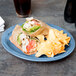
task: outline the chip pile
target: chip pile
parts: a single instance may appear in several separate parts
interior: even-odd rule
[[[53,57],[58,54],[65,52],[67,52],[63,49],[65,49],[65,45],[66,45],[70,46],[68,44],[70,41],[70,37],[67,36],[67,34],[64,34],[62,29],[61,31],[60,31],[56,29],[51,29],[50,28],[49,33],[47,37],[47,40],[44,40],[44,35],[38,35],[37,37],[39,38],[40,42],[38,45],[37,49],[38,51],[35,56],[38,57],[40,57],[42,55],[46,55],[48,57]]]

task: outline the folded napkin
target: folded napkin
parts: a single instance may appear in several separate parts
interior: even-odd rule
[[[5,24],[4,26],[5,21],[3,20],[1,16],[0,17],[0,32],[4,31],[4,30]]]

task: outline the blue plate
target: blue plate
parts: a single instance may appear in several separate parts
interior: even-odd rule
[[[34,54],[29,56],[30,55],[26,55],[21,51],[14,45],[9,41],[9,37],[11,36],[12,32],[16,25],[9,28],[2,34],[1,42],[3,46],[6,50],[7,51],[13,55],[22,59],[31,61],[40,62],[46,62],[59,60],[66,57],[67,56],[71,53],[72,53],[73,49],[74,51],[75,45],[75,41],[73,37],[69,32],[62,28],[58,26],[51,24],[47,24],[50,26],[59,30],[63,30],[65,34],[66,32],[68,36],[71,37],[71,40],[68,47],[67,45],[65,48],[66,52],[61,54],[59,54],[53,57],[47,58],[49,57],[43,56],[42,56],[38,58],[36,58]],[[20,25],[21,25],[21,24],[20,23]]]

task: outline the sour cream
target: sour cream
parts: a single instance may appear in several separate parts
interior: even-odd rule
[[[21,34],[20,37],[20,39],[22,43],[22,47],[23,51],[27,52],[26,47],[29,43],[28,39],[27,39],[25,34]]]
[[[22,47],[23,51],[27,52],[26,47],[29,43],[28,39],[24,40],[26,41],[22,41]]]
[[[36,23],[33,21],[29,21],[29,23],[30,25]]]
[[[20,37],[20,40],[26,39],[26,35],[24,34],[22,34],[18,37]]]
[[[23,51],[27,52],[26,47],[26,45],[23,45],[22,47]]]
[[[22,40],[22,44],[24,45],[28,45],[29,43],[28,39],[24,39],[26,40]]]
[[[35,18],[31,17],[29,17],[25,19],[28,21],[29,21]]]
[[[25,29],[31,28],[32,27],[30,23],[25,23],[23,27]]]

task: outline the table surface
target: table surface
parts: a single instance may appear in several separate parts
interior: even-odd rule
[[[74,50],[68,57],[58,61],[53,62],[45,63],[32,62],[20,59],[12,55],[6,51],[3,47],[1,43],[1,37],[2,33],[0,33],[0,76],[76,76],[76,51],[75,53],[76,49],[76,47]],[[31,16],[35,17],[45,22],[46,22],[57,25],[69,31],[73,36],[76,42],[76,30],[74,24],[70,24],[64,21],[64,9],[66,4],[66,0],[31,0],[32,2],[32,11]],[[5,26],[6,24],[5,30],[14,25],[19,23],[23,23],[25,20],[25,18],[19,18],[16,16],[14,7],[13,0],[0,0],[0,16],[2,16],[5,21]]]

